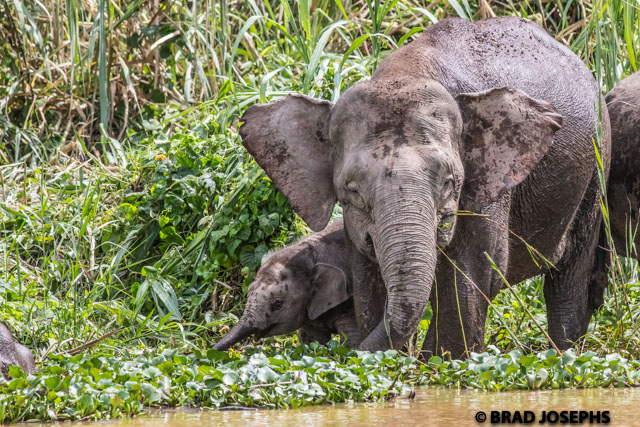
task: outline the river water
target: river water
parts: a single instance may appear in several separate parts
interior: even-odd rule
[[[436,426],[481,425],[491,425],[491,411],[509,411],[511,417],[517,416],[516,411],[531,421],[530,425],[538,425],[543,416],[555,419],[554,411],[561,417],[560,411],[592,411],[590,415],[595,417],[600,410],[600,422],[607,421],[604,411],[608,411],[609,425],[622,426],[640,425],[640,388],[567,390],[546,391],[488,392],[430,388],[418,388],[413,401],[403,396],[388,402],[323,405],[290,410],[269,410],[237,411],[189,410],[155,411],[136,418],[94,423],[75,423],[70,426],[131,427],[171,426],[182,427],[213,426],[289,426],[293,427],[382,425],[388,427],[432,425]],[[479,412],[483,412],[487,418],[482,424],[476,421]],[[69,423],[53,425],[70,427]],[[589,424],[589,417],[582,424]],[[575,417],[579,420],[580,415],[576,412]],[[41,424],[48,427],[53,424]]]

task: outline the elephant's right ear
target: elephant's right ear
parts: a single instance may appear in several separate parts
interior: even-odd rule
[[[315,267],[315,271],[313,279],[313,292],[307,307],[309,319],[314,320],[324,313],[349,299],[347,287],[347,278],[345,272],[341,269],[335,266],[324,263],[317,263]]]
[[[313,231],[322,230],[328,222],[337,199],[333,187],[333,172],[331,154],[332,148],[328,135],[328,122],[332,104],[326,101],[317,100],[303,95],[295,94],[273,104],[260,104],[250,107],[240,119],[245,122],[240,128],[242,143],[288,200],[292,207],[308,224]]]

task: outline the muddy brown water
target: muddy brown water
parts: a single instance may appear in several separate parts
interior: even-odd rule
[[[561,425],[561,411],[590,411],[594,417],[600,410],[600,422],[606,421],[604,411],[608,411],[609,425],[622,426],[640,426],[640,388],[567,390],[544,391],[490,392],[429,388],[419,388],[413,401],[401,396],[394,401],[371,403],[354,403],[313,406],[289,410],[226,411],[192,410],[155,411],[135,418],[92,423],[40,424],[44,426],[63,426],[138,427],[165,426],[186,427],[209,426],[289,426],[293,427],[382,425],[387,427],[404,426],[470,426],[491,425],[491,411],[509,411],[511,417],[516,417],[516,411],[532,425],[540,425],[542,416],[554,418],[554,410],[559,416],[554,424]],[[482,423],[476,422],[476,415],[482,411],[488,418]],[[575,421],[579,421],[579,413],[575,413]],[[582,424],[590,424],[588,417]]]

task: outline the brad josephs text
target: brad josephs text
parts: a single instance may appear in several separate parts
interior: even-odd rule
[[[562,411],[541,411],[538,418],[535,412],[531,411],[491,411],[490,422],[494,424],[510,423],[527,424],[533,423],[538,419],[538,424],[580,424],[584,423],[595,424],[609,424],[611,420],[609,411],[593,411],[571,410],[564,410]]]

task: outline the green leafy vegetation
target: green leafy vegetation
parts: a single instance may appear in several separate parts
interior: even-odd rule
[[[197,350],[189,354],[174,349],[133,351],[125,357],[102,355],[53,356],[36,375],[25,375],[17,368],[11,368],[12,379],[0,383],[0,422],[94,419],[106,419],[138,414],[148,408],[181,406],[218,408],[225,407],[293,408],[313,404],[386,399],[409,396],[414,386],[431,385],[460,388],[473,388],[495,391],[553,389],[575,387],[640,386],[640,361],[630,361],[616,354],[600,357],[590,350],[579,355],[572,349],[561,355],[552,349],[536,354],[524,355],[517,350],[502,354],[495,346],[489,346],[489,351],[481,354],[473,353],[467,361],[444,361],[439,357],[432,357],[426,364],[392,350],[373,353],[353,351],[331,340],[327,347],[315,344],[295,346],[289,341],[281,345],[265,347],[246,347],[242,353]]]
[[[637,261],[628,259],[619,259],[626,264],[623,268],[626,277],[615,277],[619,287],[617,291],[610,287],[605,293],[604,303],[595,314],[590,323],[582,344],[576,349],[580,352],[593,351],[600,355],[605,355],[614,351],[627,358],[639,359],[638,349],[640,336],[638,334],[639,323],[637,314],[640,310],[640,283],[637,277]],[[502,290],[489,310],[486,334],[487,344],[493,344],[503,352],[518,350],[524,353],[544,351],[548,346],[548,340],[541,330],[547,330],[547,321],[543,291],[543,283],[540,277],[520,284],[515,288],[520,300],[525,303],[531,315],[526,314],[518,300],[512,297],[508,290]]]
[[[351,400],[380,399],[406,392],[410,387],[406,382],[416,370],[415,358],[401,357],[393,350],[375,353],[357,353],[332,341],[330,347],[313,345],[295,347],[289,343],[280,348],[247,347],[242,354],[221,352],[214,350],[183,355],[176,350],[152,351],[140,350],[126,358],[102,356],[51,357],[45,370],[36,375],[25,376],[17,367],[12,373],[13,380],[0,385],[0,422],[32,419],[45,420],[71,420],[89,417],[108,418],[134,415],[147,407],[160,406],[184,406],[207,407],[236,406],[260,406],[270,408],[292,408],[313,404]]]
[[[523,390],[555,389],[579,387],[622,387],[638,385],[640,378],[640,361],[630,361],[614,353],[601,358],[592,351],[586,351],[578,356],[573,348],[561,354],[552,349],[538,353],[523,355],[518,349],[507,353],[500,353],[496,347],[489,346],[490,351],[481,354],[473,353],[468,360],[444,362],[438,357],[432,357],[427,365],[421,367],[421,372],[426,378],[420,377],[420,381],[449,387],[473,388],[497,391],[525,389]]]
[[[638,68],[640,12],[633,3],[620,0],[513,2],[334,0],[161,2],[0,0],[0,320],[8,324],[19,341],[33,349],[40,366],[36,375],[26,377],[13,370],[13,379],[0,383],[0,423],[34,419],[106,418],[133,415],[147,406],[240,406],[291,407],[314,403],[383,398],[421,383],[498,390],[520,388],[586,387],[637,384],[639,320],[637,264],[621,259],[602,307],[593,320],[583,345],[574,352],[554,354],[537,324],[547,328],[541,280],[532,280],[514,287],[531,312],[530,317],[512,294],[503,290],[489,311],[487,337],[490,351],[463,361],[431,360],[427,365],[392,353],[364,355],[338,347],[298,347],[295,337],[267,341],[264,348],[249,346],[229,356],[206,350],[225,333],[242,310],[246,289],[266,251],[288,243],[309,231],[238,142],[239,117],[250,104],[276,100],[291,91],[335,101],[350,84],[368,77],[387,53],[417,37],[428,25],[451,15],[475,20],[496,15],[516,15],[537,21],[589,65],[604,93]],[[428,311],[418,333],[420,342],[430,321]]]

